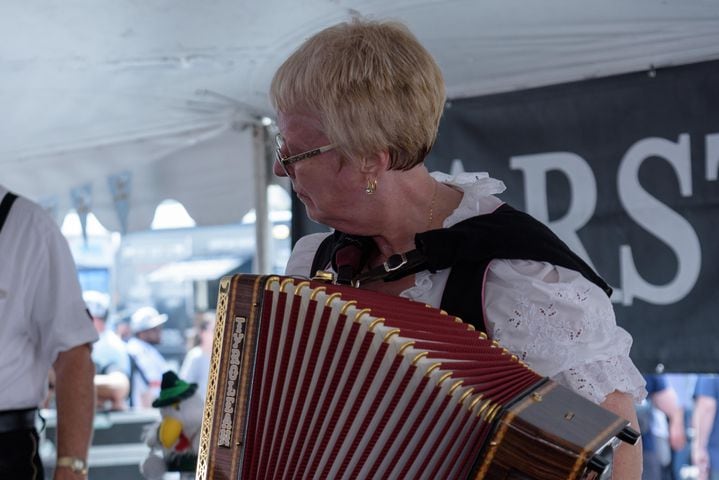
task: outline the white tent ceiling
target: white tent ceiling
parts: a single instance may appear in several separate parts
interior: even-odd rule
[[[95,208],[112,227],[112,201],[107,191],[107,175],[133,171],[131,230],[149,226],[147,215],[163,197],[180,199],[199,223],[237,222],[252,204],[252,140],[241,126],[271,112],[266,94],[273,71],[304,38],[324,27],[358,14],[373,18],[389,18],[404,21],[436,57],[444,73],[450,98],[473,96],[719,58],[719,3],[715,0],[605,0],[393,0],[207,0],[101,1],[93,0],[10,0],[0,3],[0,110],[4,119],[0,134],[0,184],[37,200],[55,195],[62,211],[70,208],[69,189],[92,182]]]

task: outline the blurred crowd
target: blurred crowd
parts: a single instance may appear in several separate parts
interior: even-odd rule
[[[719,430],[716,408],[719,397],[719,376],[712,374],[688,374],[670,373],[646,375],[648,398],[636,408],[642,434],[644,464],[642,480],[719,480]]]
[[[167,360],[158,347],[161,343],[163,327],[169,316],[160,313],[152,306],[144,306],[124,315],[117,315],[110,321],[108,317],[111,310],[109,294],[96,291],[84,291],[83,298],[99,336],[92,349],[92,359],[95,365],[96,406],[99,411],[121,411],[131,409],[152,408],[151,403],[159,396],[163,372],[177,368],[175,364]],[[214,328],[214,311],[197,313],[193,325],[185,334],[187,341],[186,352],[179,368],[179,377],[189,383],[196,383],[203,397],[206,390]],[[51,407],[53,381],[51,375],[51,392],[44,406]]]

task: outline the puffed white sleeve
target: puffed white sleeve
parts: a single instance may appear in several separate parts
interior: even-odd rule
[[[600,288],[575,271],[547,263],[522,260],[495,260],[489,265],[483,296],[485,321],[488,333],[537,372],[554,380],[596,403],[600,403],[615,390],[628,393],[638,402],[646,396],[645,381],[629,357],[632,339],[628,332],[617,325],[611,301]]]
[[[310,271],[315,254],[320,244],[330,233],[325,232],[321,233],[310,234],[300,238],[295,245],[293,249],[285,269],[285,275],[300,277],[308,277],[315,272]]]

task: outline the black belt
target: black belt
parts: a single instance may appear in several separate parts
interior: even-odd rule
[[[0,412],[0,433],[6,433],[16,431],[27,430],[35,428],[35,423],[37,411],[37,408],[29,408],[31,409],[9,410]]]

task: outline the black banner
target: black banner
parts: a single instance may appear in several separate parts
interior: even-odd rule
[[[632,356],[641,371],[652,372],[661,363],[667,371],[719,371],[719,67],[719,61],[686,66],[449,102],[441,125],[438,140],[427,162],[430,170],[486,171],[508,185],[500,198],[545,222],[615,288],[614,303],[618,322],[634,336]]]
[[[669,372],[719,372],[719,85],[719,60],[646,72],[448,102],[436,144],[426,162],[430,171],[484,171],[505,182],[508,190],[499,197],[543,221],[603,276],[615,290],[613,300],[618,322],[634,336],[633,359],[643,372],[653,372],[660,363]],[[306,219],[303,205],[293,201],[293,236],[325,229]]]

